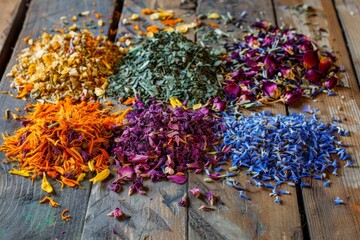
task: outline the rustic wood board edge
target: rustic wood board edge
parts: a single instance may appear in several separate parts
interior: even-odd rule
[[[360,27],[359,23],[360,23],[360,0],[334,0],[336,11],[343,29],[343,33],[345,36],[350,57],[351,56],[353,68],[354,68],[357,75],[358,84],[360,84],[360,45],[358,30]]]
[[[26,14],[28,4],[28,0],[17,0],[13,1],[9,1],[5,4],[11,5],[11,12],[9,12],[10,17],[5,12],[2,16],[2,18],[7,17],[7,19],[3,19],[2,22],[7,21],[1,27],[0,32],[1,36],[0,37],[0,79],[3,75],[6,67],[11,56],[12,50],[17,40],[18,34],[20,33]]]

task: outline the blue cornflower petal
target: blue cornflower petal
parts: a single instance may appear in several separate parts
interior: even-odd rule
[[[337,198],[334,200],[335,205],[345,204],[345,202],[341,199],[339,197],[335,197]]]

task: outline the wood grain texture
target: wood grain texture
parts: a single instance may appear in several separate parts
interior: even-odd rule
[[[239,196],[239,192],[224,184],[226,182],[206,183],[203,180],[206,175],[190,175],[189,190],[197,186],[205,193],[211,191],[220,198],[221,204],[216,206],[216,211],[206,212],[197,209],[202,205],[209,203],[203,199],[201,200],[190,197],[191,203],[189,210],[189,239],[302,239],[302,233],[300,217],[297,201],[296,189],[286,186],[280,188],[290,191],[292,195],[282,197],[282,204],[281,206],[274,203],[274,198],[269,197],[269,190],[257,188],[247,183],[246,180],[251,179],[245,175],[242,170],[239,179],[240,184],[248,189],[245,193],[251,198],[251,201],[245,200]],[[243,10],[247,10],[249,14],[247,18],[248,24],[244,23],[244,27],[253,22],[258,18],[274,23],[275,21],[271,1],[220,1],[200,0],[198,6],[197,13],[217,12],[221,14],[227,14],[229,11],[235,18],[239,17]],[[276,104],[260,110],[269,110],[275,114],[279,113],[286,114],[285,106],[281,104]],[[235,38],[241,38],[243,33],[237,29],[235,33]],[[229,26],[218,25],[225,30]],[[248,110],[243,113],[249,114]]]
[[[334,3],[339,17],[341,22],[342,28],[346,37],[346,42],[350,51],[350,54],[355,68],[356,76],[357,74],[358,83],[360,83],[359,78],[360,80],[360,39],[359,35],[360,23],[360,0],[335,0]]]
[[[13,46],[15,45],[18,35],[22,27],[22,23],[25,17],[26,13],[26,9],[27,1],[25,0],[0,0],[0,4],[2,11],[0,18],[0,77],[1,77],[11,56]]]
[[[87,181],[83,183],[84,189],[72,189],[66,188],[61,191],[59,189],[59,184],[52,182],[56,192],[54,199],[60,203],[61,207],[55,209],[46,204],[39,205],[38,201],[46,195],[40,188],[41,183],[38,179],[33,186],[30,180],[25,178],[8,174],[7,170],[12,166],[7,164],[1,164],[0,173],[0,239],[79,239],[82,233],[82,229],[90,190],[90,185]],[[59,18],[64,15],[71,16],[85,10],[95,10],[105,16],[111,16],[113,11],[114,1],[109,1],[103,2],[97,1],[97,5],[93,6],[91,1],[59,1],[33,0],[30,5],[27,14],[24,25],[6,71],[9,72],[11,68],[15,63],[16,55],[19,51],[28,46],[21,40],[27,36],[34,38],[40,37],[43,28],[49,28],[55,24],[59,24]],[[0,94],[0,100],[1,104],[0,109],[1,115],[8,109],[14,110],[14,106],[23,109],[27,102],[13,98],[8,95]],[[20,126],[20,123],[9,119],[5,121],[0,121],[0,132],[7,132],[11,133]],[[69,223],[61,221],[61,213],[64,208],[68,208],[72,217]],[[3,77],[0,84],[1,91],[15,90],[10,89],[10,79]],[[4,153],[0,153],[0,159],[4,159]],[[93,31],[99,34],[100,28]],[[69,12],[71,8],[74,8],[74,13]],[[108,24],[103,29],[107,32]]]
[[[187,185],[179,185],[168,182],[159,182],[153,183],[149,180],[145,180],[144,185],[148,188],[147,196],[142,196],[136,193],[132,196],[128,196],[128,188],[130,184],[124,185],[124,189],[118,194],[110,191],[106,188],[107,183],[102,183],[102,185],[95,185],[91,191],[85,222],[82,239],[187,239],[187,210],[179,206],[178,203],[187,190]],[[143,32],[147,26],[155,24],[161,26],[160,21],[156,21],[150,20],[149,16],[141,15],[140,13],[143,8],[157,9],[159,8],[175,10],[175,16],[181,16],[184,14],[189,14],[185,21],[192,21],[195,13],[195,9],[191,3],[184,6],[180,4],[180,0],[147,0],[143,1],[137,0],[125,0],[120,20],[118,32],[118,37],[129,33],[135,35],[138,31],[134,31],[133,27],[138,24]],[[113,218],[107,217],[106,214],[112,211],[116,207],[120,207],[130,218],[118,221]],[[129,21],[130,24],[122,24],[122,21],[129,18],[134,12],[140,15],[140,20],[136,21]],[[189,34],[188,37],[193,38],[194,34]]]
[[[2,9],[2,13],[0,16],[0,23],[1,21],[0,30],[0,51],[1,53],[4,44],[9,34],[12,27],[17,14],[17,12],[22,1],[20,0],[0,0],[0,5]]]
[[[343,121],[340,126],[350,131],[350,137],[340,137],[340,140],[351,146],[347,149],[359,167],[360,131],[360,127],[359,123],[360,119],[359,90],[354,73],[349,60],[349,56],[346,50],[344,38],[342,38],[340,26],[337,20],[334,7],[331,1],[320,0],[316,1],[301,1],[311,6],[316,10],[317,16],[307,20],[303,14],[299,14],[286,10],[282,10],[284,4],[292,5],[300,3],[300,1],[276,1],[277,16],[283,21],[296,27],[299,32],[308,33],[314,37],[317,28],[321,27],[328,30],[328,36],[318,41],[322,45],[327,44],[330,48],[335,50],[336,54],[339,58],[338,63],[345,65],[346,71],[339,76],[348,87],[340,87],[336,88],[337,96],[330,97],[325,95],[321,95],[315,100],[309,100],[298,105],[290,108],[290,112],[300,112],[301,107],[308,104],[312,107],[316,107],[320,109],[319,115],[324,122],[331,122],[331,118],[334,117]],[[343,168],[344,163],[341,163],[340,175],[337,177],[332,175],[328,176],[332,182],[331,188],[325,188],[322,181],[310,180],[313,189],[304,189],[302,193],[303,195],[309,230],[311,239],[358,239],[358,233],[360,229],[360,214],[359,210],[360,194],[359,190],[360,174],[360,170],[358,167],[350,168]],[[345,201],[347,205],[335,206],[333,201],[337,196]],[[313,25],[303,25],[304,21],[311,21]]]
[[[153,25],[158,25],[160,29],[163,26],[159,20],[150,20],[149,16],[140,14],[142,9],[147,8],[157,10],[155,9],[161,8],[175,11],[175,17],[182,17],[185,22],[189,23],[194,20],[195,6],[195,1],[187,1],[186,4],[181,4],[181,0],[173,0],[175,1],[167,0],[125,0],[125,2],[122,13],[121,20],[119,23],[117,38],[125,35],[130,33],[131,35],[136,36],[138,31],[133,29],[136,24],[140,27],[140,31],[145,32],[147,27]],[[129,20],[129,17],[135,13],[140,15],[140,19],[136,21]],[[191,30],[187,36],[190,39],[194,39],[194,34]],[[125,18],[129,24],[124,24],[123,21]],[[184,17],[185,13],[187,15]]]

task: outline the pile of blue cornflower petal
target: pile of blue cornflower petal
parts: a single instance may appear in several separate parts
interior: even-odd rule
[[[331,173],[334,175],[338,175],[339,161],[333,158],[333,154],[337,154],[340,160],[346,161],[345,167],[353,165],[351,157],[345,150],[346,145],[337,139],[337,135],[349,135],[347,130],[342,129],[333,123],[329,124],[323,123],[316,117],[315,112],[310,118],[302,114],[293,114],[289,116],[277,115],[273,116],[268,112],[261,112],[246,116],[236,113],[224,114],[225,128],[223,135],[224,140],[222,144],[223,148],[231,148],[228,154],[232,161],[233,168],[246,168],[245,174],[250,175],[257,187],[273,188],[273,191],[271,195],[276,197],[275,202],[280,203],[278,196],[282,194],[288,194],[288,191],[278,190],[276,187],[286,182],[290,185],[294,186],[297,184],[302,187],[311,187],[306,183],[300,183],[300,180],[305,177],[323,180],[324,186],[328,187],[330,182],[327,174]],[[246,190],[233,183],[227,182],[227,184],[234,187],[239,190]],[[240,196],[246,199],[250,198],[241,191]],[[272,180],[276,185],[271,184]]]

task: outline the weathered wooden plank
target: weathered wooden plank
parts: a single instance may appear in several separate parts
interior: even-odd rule
[[[0,26],[0,48],[1,50],[7,37],[13,24],[14,19],[17,13],[17,11],[22,1],[18,0],[19,1],[0,0],[0,5],[2,6],[3,14],[1,14],[0,18],[0,22],[2,23]]]
[[[141,15],[140,13],[142,9],[147,8],[156,10],[159,8],[174,10],[175,12],[175,17],[183,17],[184,22],[188,23],[193,21],[194,19],[195,5],[194,1],[187,1],[186,0],[187,4],[181,4],[180,0],[173,1],[165,0],[156,1],[154,0],[147,0],[143,1],[135,0],[130,1],[126,0],[124,5],[117,35],[120,37],[130,33],[130,34],[134,36],[138,34],[138,30],[134,30],[134,26],[137,25],[140,27],[140,31],[145,32],[147,27],[153,25],[157,25],[161,26],[160,20],[152,20],[147,16]],[[136,21],[130,21],[129,18],[134,13],[140,15],[140,20]],[[194,39],[194,35],[192,31],[186,36],[190,39]],[[127,19],[126,23],[127,22],[132,24],[124,24],[123,19]],[[184,17],[185,13],[187,15]]]
[[[57,209],[51,208],[48,204],[41,205],[37,202],[46,195],[40,188],[41,183],[37,180],[33,186],[30,180],[20,177],[8,174],[7,171],[11,166],[6,164],[1,164],[0,173],[0,234],[2,239],[52,239],[56,238],[71,239],[79,239],[81,235],[90,191],[90,183],[83,183],[84,189],[72,189],[66,188],[61,191],[59,190],[59,184],[53,182],[56,191],[55,198],[62,206]],[[114,6],[114,1],[98,1],[95,7],[92,1],[57,1],[33,0],[30,5],[27,14],[24,25],[6,71],[9,72],[11,68],[15,63],[16,55],[19,51],[27,46],[22,40],[24,37],[29,36],[35,38],[39,37],[44,28],[50,29],[54,24],[60,24],[59,20],[61,16],[67,15],[70,22],[71,16],[86,10],[95,10],[105,16],[111,16]],[[0,109],[2,115],[7,108],[13,110],[15,106],[23,109],[27,102],[18,100],[7,95],[1,94],[0,99],[1,104]],[[12,133],[16,128],[20,127],[20,123],[12,120],[0,121],[0,132],[7,132]],[[11,80],[3,76],[0,85],[1,91],[7,91],[12,90],[9,85]],[[69,223],[61,221],[61,210],[68,208],[72,217]],[[106,19],[107,24],[103,29],[106,34],[109,25]],[[0,153],[1,159],[4,159],[4,153]],[[99,34],[100,28],[93,31]],[[72,7],[74,12],[69,12]]]
[[[318,41],[322,45],[328,45],[330,49],[334,49],[339,58],[338,63],[345,66],[346,72],[340,75],[340,76],[346,87],[342,87],[336,88],[337,96],[330,97],[325,95],[320,95],[316,100],[304,102],[302,105],[308,104],[312,107],[316,107],[320,109],[320,114],[322,121],[331,122],[332,117],[340,118],[343,122],[339,125],[344,128],[350,130],[350,137],[339,137],[343,142],[350,145],[348,149],[349,153],[353,156],[353,160],[359,165],[360,131],[359,122],[360,118],[359,91],[353,69],[351,67],[348,53],[347,53],[344,40],[341,33],[341,29],[336,17],[335,9],[331,1],[282,1],[276,0],[276,10],[278,18],[288,24],[290,24],[297,28],[299,32],[308,33],[314,37],[317,33],[316,28],[321,27],[329,31],[327,36]],[[360,216],[359,205],[360,195],[359,191],[360,173],[360,168],[342,168],[338,177],[332,175],[328,176],[333,183],[330,188],[324,188],[322,181],[312,180],[312,189],[306,189],[302,190],[309,231],[311,239],[341,239],[345,236],[349,239],[357,239],[360,225]],[[300,3],[304,3],[313,7],[318,15],[307,20],[305,15],[284,9],[283,4],[294,5]],[[347,205],[335,206],[333,201],[337,196],[345,201]],[[292,112],[300,112],[301,107],[300,104],[289,109]],[[306,21],[311,22],[311,25],[303,25]],[[342,162],[341,167],[345,166]]]
[[[16,0],[12,1],[6,0],[0,0],[0,5],[2,8],[2,13],[0,16],[0,24],[1,22],[0,29],[0,77],[1,77],[12,52],[12,47],[15,43],[19,32],[20,32],[22,25],[22,21],[24,20],[26,11],[26,5],[27,1],[23,0]]]
[[[148,189],[147,196],[143,196],[136,194],[132,196],[128,196],[128,187],[131,185],[125,185],[123,191],[119,194],[109,191],[106,187],[107,183],[93,186],[91,192],[87,211],[82,239],[186,239],[187,229],[187,209],[178,206],[178,202],[187,190],[187,185],[178,185],[167,182],[161,182],[153,183],[149,180],[143,183]],[[188,13],[187,21],[192,21],[196,10],[188,4],[184,10],[180,0],[169,1],[167,0],[125,0],[118,30],[118,36],[122,36],[126,33],[136,34],[138,32],[133,29],[136,23],[143,32],[147,26],[154,25],[162,25],[159,21],[150,20],[149,16],[144,16],[139,13],[144,8],[157,9],[159,8],[175,10],[175,16],[181,16],[186,13]],[[113,218],[107,217],[106,214],[112,211],[116,207],[120,207],[130,218],[118,221]],[[120,24],[123,20],[130,17],[134,13],[140,14],[140,20],[131,22],[129,25]],[[188,37],[194,36],[193,34]]]
[[[250,202],[239,197],[239,192],[227,186],[224,182],[207,184],[203,182],[204,175],[190,174],[189,189],[199,186],[203,192],[212,191],[215,195],[220,197],[222,203],[218,206],[216,211],[208,212],[204,212],[197,209],[206,202],[191,197],[191,205],[189,209],[189,239],[302,239],[302,231],[299,211],[297,201],[296,189],[284,185],[284,189],[291,191],[291,196],[283,197],[283,205],[280,206],[274,203],[274,198],[269,197],[269,191],[263,190],[250,185],[245,182],[248,179],[244,173],[240,173],[239,181],[243,186],[247,186],[248,190],[246,194],[252,198]],[[274,23],[275,21],[271,1],[261,0],[263,1],[219,1],[201,0],[198,5],[197,14],[212,12],[217,12],[221,14],[227,14],[228,11],[237,19],[243,10],[247,10],[249,14],[246,19],[250,22],[244,24],[244,26],[253,22],[258,18]],[[269,110],[276,114],[277,113],[286,114],[285,105],[277,104],[261,110]],[[238,29],[235,34],[238,38],[243,35]],[[220,28],[226,28],[220,24],[219,24]]]
[[[346,37],[346,40],[355,69],[357,75],[358,83],[360,78],[360,42],[358,29],[360,28],[360,0],[336,0],[334,1],[338,16],[339,16],[344,33]]]

